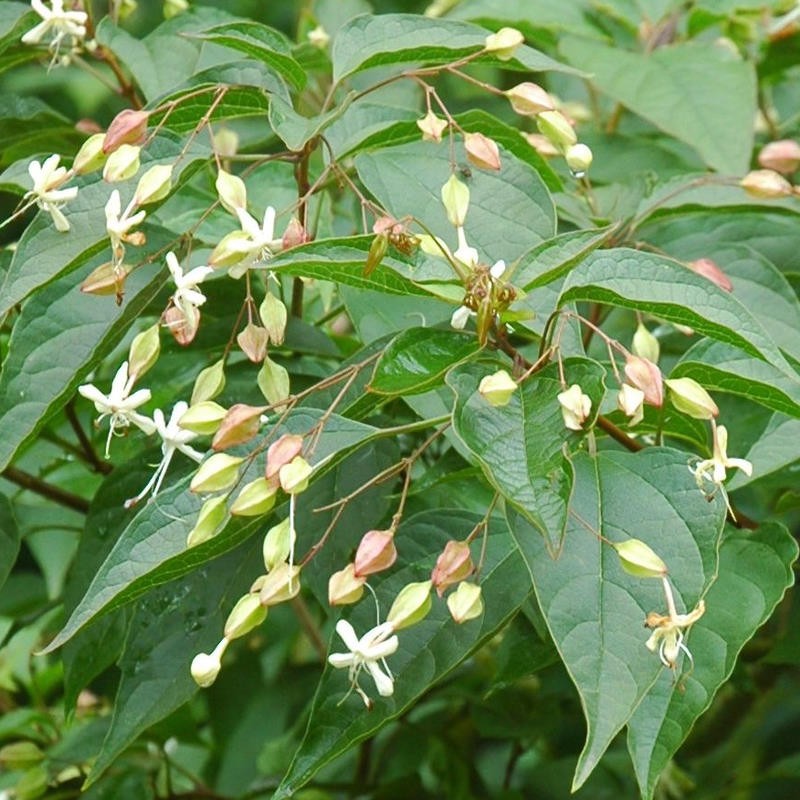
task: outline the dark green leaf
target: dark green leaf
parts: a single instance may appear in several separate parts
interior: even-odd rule
[[[270,125],[276,134],[280,137],[290,150],[299,151],[311,140],[345,112],[349,104],[347,97],[333,109],[327,113],[309,118],[301,115],[295,111],[290,103],[282,98],[274,97],[270,105],[269,114]]]
[[[19,532],[11,504],[5,495],[0,494],[0,589],[2,587],[11,572],[16,560],[20,545],[20,539]]]

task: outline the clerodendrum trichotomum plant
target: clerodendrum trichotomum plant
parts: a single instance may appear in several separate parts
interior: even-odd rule
[[[784,757],[796,782],[795,750],[757,744],[798,723],[797,679],[780,666],[798,662],[797,614],[784,597],[797,553],[800,360],[797,92],[800,13],[792,2],[514,3],[496,0],[369,4],[366,0],[266,3],[36,0],[0,3],[0,129],[2,374],[0,378],[0,581],[7,579],[0,608],[0,797],[561,798],[582,788],[585,797],[778,797],[764,775]]]

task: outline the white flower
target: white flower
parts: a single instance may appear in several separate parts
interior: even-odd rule
[[[336,626],[336,631],[350,652],[346,653],[335,653],[329,656],[329,663],[336,668],[348,668],[351,689],[357,692],[368,708],[372,705],[371,701],[358,684],[358,677],[361,670],[367,668],[381,697],[392,696],[394,688],[393,679],[384,659],[397,651],[399,642],[391,623],[386,622],[371,629],[359,639],[350,623],[341,619]],[[386,672],[382,671],[378,661],[383,663]]]
[[[128,376],[128,362],[124,361],[112,381],[111,389],[108,395],[104,395],[93,384],[86,384],[78,387],[79,393],[94,403],[100,415],[96,421],[97,425],[105,416],[110,416],[109,434],[106,442],[105,457],[109,458],[110,439],[118,430],[126,428],[132,423],[148,435],[154,432],[155,428],[153,421],[135,411],[138,407],[150,400],[151,394],[149,389],[141,389],[130,394],[134,380]]]
[[[49,48],[54,54],[54,61],[58,56],[60,48],[63,42],[71,49],[79,46],[86,34],[87,15],[85,11],[65,10],[63,0],[51,0],[52,8],[48,8],[41,0],[31,0],[31,7],[43,20],[22,36],[21,41],[25,44],[37,44],[50,35]]]
[[[191,458],[198,463],[202,461],[204,455],[187,444],[195,438],[197,434],[181,427],[179,421],[188,408],[188,404],[184,401],[180,401],[174,405],[168,424],[165,420],[163,412],[159,409],[155,410],[153,416],[154,428],[162,440],[162,458],[153,475],[144,488],[137,496],[126,501],[125,508],[131,507],[137,503],[152,490],[153,498],[157,495],[175,452],[179,451]]]
[[[619,392],[617,399],[617,406],[630,420],[630,426],[636,425],[643,419],[645,394],[643,391],[626,383],[623,383]]]
[[[185,274],[173,252],[169,252],[166,257],[167,265],[177,288],[172,297],[173,304],[188,318],[193,318],[198,307],[206,302],[206,296],[197,288],[214,269],[208,266],[195,267]]]
[[[119,191],[115,189],[112,193],[105,207],[106,229],[111,241],[115,263],[121,263],[124,253],[124,242],[139,243],[142,238],[141,234],[131,234],[130,229],[142,222],[146,215],[145,211],[141,210],[135,214],[131,215],[134,206],[132,202],[121,214],[121,200]]]
[[[234,248],[247,254],[243,260],[230,268],[229,273],[233,278],[239,278],[255,263],[267,260],[282,246],[282,238],[274,239],[274,230],[276,211],[272,206],[268,206],[265,211],[262,225],[244,208],[238,207],[236,211],[242,231],[247,235],[246,239],[236,243]]]
[[[474,269],[478,265],[479,258],[477,250],[469,246],[467,242],[463,226],[458,226],[456,229],[458,241],[458,247],[451,255],[470,269]]]
[[[39,208],[48,212],[51,216],[57,230],[64,232],[70,230],[70,224],[60,209],[67,201],[75,199],[78,193],[78,187],[71,187],[63,189],[58,188],[69,179],[70,175],[65,167],[59,167],[60,156],[56,154],[49,156],[41,165],[36,159],[28,165],[28,171],[33,181],[33,188],[25,197],[32,197]]]
[[[693,471],[699,487],[703,488],[704,481],[711,481],[719,487],[727,478],[726,468],[739,468],[749,476],[752,474],[752,463],[744,459],[727,457],[727,441],[728,437],[726,427],[722,425],[717,426],[712,423],[713,433],[713,455],[711,459],[700,461]]]
[[[568,429],[578,431],[582,429],[583,425],[590,413],[592,404],[590,397],[583,393],[579,384],[573,384],[566,390],[558,394],[557,398],[560,405],[563,419],[565,425]]]
[[[662,579],[669,614],[663,615],[653,611],[647,615],[645,626],[651,628],[653,632],[646,643],[647,648],[653,652],[658,651],[661,662],[670,669],[675,669],[679,654],[682,650],[693,664],[693,657],[684,642],[684,629],[688,628],[703,616],[705,609],[705,602],[701,599],[693,610],[686,614],[678,614],[676,610],[671,585],[665,575]]]
[[[467,307],[462,305],[454,311],[451,317],[451,326],[455,329],[462,330],[471,316],[477,315]]]

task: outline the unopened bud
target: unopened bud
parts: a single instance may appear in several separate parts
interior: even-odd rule
[[[201,688],[206,688],[212,685],[215,681],[221,669],[221,658],[228,644],[228,640],[224,638],[211,654],[201,653],[195,656],[191,664],[190,670],[192,677]]]
[[[733,285],[730,279],[725,273],[713,260],[706,258],[702,258],[693,261],[687,262],[687,266],[694,272],[706,278],[714,283],[723,290],[729,292],[733,291]]]
[[[649,360],[632,354],[627,358],[624,371],[629,383],[636,388],[644,392],[646,403],[659,408],[663,405],[663,380],[661,372],[657,366]]]
[[[431,574],[431,580],[440,598],[445,589],[467,578],[474,570],[469,544],[465,541],[449,540],[438,558],[435,566]]]
[[[235,216],[238,209],[246,210],[247,202],[247,196],[246,187],[242,179],[224,170],[220,169],[215,182],[215,187],[220,202],[227,211]]]
[[[523,82],[504,92],[513,108],[519,115],[534,116],[545,111],[556,110],[552,97],[540,86],[531,82]]]
[[[218,531],[226,516],[226,506],[227,498],[223,496],[211,498],[204,502],[199,512],[196,523],[187,536],[186,546],[191,548],[211,539]]]
[[[116,151],[124,145],[139,145],[144,141],[150,112],[139,110],[125,109],[117,114],[109,126],[106,132],[102,149],[106,156]]]
[[[761,167],[786,175],[792,175],[800,166],[800,144],[793,140],[777,140],[769,143],[762,148],[758,156],[758,162]]]
[[[310,236],[301,223],[296,217],[292,217],[287,226],[282,237],[281,243],[284,250],[304,244],[310,241]]]
[[[563,114],[558,111],[554,110],[541,112],[537,117],[537,126],[540,132],[545,136],[562,152],[566,152],[568,148],[577,143],[577,136],[573,127]]]
[[[441,192],[442,201],[446,211],[448,219],[453,226],[458,227],[463,227],[465,218],[469,207],[470,191],[466,184],[457,179],[453,173],[448,180],[443,186]]]
[[[173,164],[162,164],[150,167],[140,178],[134,197],[135,204],[141,206],[160,201],[168,195],[172,186],[172,181]]]
[[[235,404],[229,408],[218,429],[212,441],[211,448],[216,451],[222,451],[247,442],[257,435],[261,425],[261,418],[266,410],[267,406],[251,406],[244,404]]]
[[[648,329],[643,323],[639,323],[633,337],[632,344],[632,351],[637,356],[646,359],[652,363],[657,364],[660,354],[660,345],[658,340]]]
[[[290,395],[290,380],[288,372],[283,366],[273,361],[267,355],[257,376],[257,385],[271,406],[278,406],[283,405]]]
[[[626,383],[623,383],[619,392],[617,400],[618,407],[626,416],[630,418],[630,425],[636,425],[643,419],[643,405],[645,398],[644,392]]]
[[[307,37],[310,44],[319,49],[322,50],[326,49],[330,41],[330,36],[322,25],[317,25],[316,27],[308,32]]]
[[[112,262],[108,262],[93,270],[81,284],[81,292],[101,296],[115,294],[121,297],[126,279],[131,269],[130,265],[123,264],[117,265]]]
[[[254,363],[261,363],[266,356],[269,337],[267,329],[251,322],[249,322],[244,329],[237,334],[237,342],[240,348],[249,360]]]
[[[545,158],[549,158],[560,154],[559,149],[545,136],[541,134],[531,133],[522,134],[526,140],[537,152],[541,156]]]
[[[432,581],[428,581],[408,583],[397,595],[389,611],[386,621],[390,623],[395,631],[411,626],[422,620],[430,611],[432,604],[431,593]]]
[[[156,362],[160,353],[160,326],[156,323],[135,336],[130,345],[128,361],[129,365],[129,375],[132,380],[136,380],[147,372]]]
[[[278,488],[269,484],[265,478],[260,477],[245,485],[231,506],[230,513],[235,516],[257,516],[265,514],[273,508]]]
[[[192,306],[180,307],[172,305],[164,312],[163,322],[177,343],[182,346],[188,346],[194,339],[198,331],[201,315],[199,309]]]
[[[481,586],[463,580],[459,585],[456,590],[447,597],[447,606],[454,621],[459,624],[479,617],[484,611]]]
[[[216,268],[225,268],[234,266],[245,260],[252,252],[252,242],[247,233],[241,230],[234,230],[224,236],[213,250],[208,260],[209,265]]]
[[[701,385],[691,378],[686,377],[665,380],[671,401],[677,410],[696,419],[709,420],[719,415],[719,409],[709,394]]]
[[[301,456],[296,456],[292,461],[281,467],[278,473],[279,481],[282,489],[289,494],[297,494],[302,492],[307,488],[310,475],[312,474],[313,470],[312,466]]]
[[[0,764],[10,771],[23,770],[32,767],[44,760],[45,756],[44,752],[33,742],[29,741],[20,741],[5,745],[0,750]]]
[[[290,434],[284,434],[270,445],[267,451],[265,475],[267,479],[272,482],[276,479],[280,469],[285,465],[289,463],[302,452],[303,442],[303,437],[298,435]]]
[[[259,314],[264,325],[268,336],[269,342],[276,345],[282,344],[284,340],[288,316],[287,310],[283,302],[268,291],[259,308]]]
[[[422,141],[441,142],[443,132],[448,126],[448,122],[438,117],[430,108],[423,118],[417,120],[416,124],[422,133]]]
[[[632,538],[623,542],[611,544],[618,554],[621,565],[626,572],[637,577],[648,577],[659,578],[665,576],[668,570],[665,563],[649,546],[640,540]]]
[[[501,164],[499,150],[497,144],[491,139],[480,133],[465,133],[464,138],[465,148],[468,161],[475,166],[482,169],[497,171],[501,169]]]
[[[239,467],[244,460],[240,457],[236,457],[223,453],[215,453],[202,463],[191,481],[190,490],[196,493],[203,493],[221,491],[231,488],[238,478]]]
[[[190,402],[191,406],[203,401],[211,400],[217,396],[224,390],[225,384],[224,359],[221,359],[208,367],[203,369],[196,378]]]
[[[87,174],[96,170],[102,167],[106,160],[106,155],[103,151],[105,137],[105,133],[96,133],[88,138],[83,144],[76,155],[72,165],[75,173],[79,175]]]
[[[189,4],[188,0],[164,0],[162,11],[165,19],[170,19],[182,13],[186,12],[189,8]]]
[[[239,145],[239,135],[232,129],[223,127],[214,132],[213,142],[215,151],[219,157],[225,159],[233,157],[237,154]]]
[[[288,559],[294,545],[295,535],[292,529],[290,520],[288,517],[268,530],[263,543],[263,557],[266,570],[270,572]]]
[[[258,586],[259,598],[260,603],[266,607],[277,605],[292,599],[299,594],[301,587],[299,576],[301,569],[301,565],[293,565],[283,562],[267,575],[263,577]]]
[[[338,606],[351,604],[357,602],[363,596],[366,577],[355,576],[354,565],[351,563],[341,570],[332,574],[329,579],[328,590],[328,601],[331,606]]]
[[[575,177],[582,177],[588,170],[591,165],[593,158],[593,154],[590,148],[586,144],[578,143],[567,148],[565,154],[565,160],[569,168]]]
[[[749,172],[740,182],[740,186],[750,195],[761,199],[776,199],[791,196],[793,192],[792,184],[776,171],[763,169]]]
[[[394,530],[388,530],[372,530],[364,534],[358,546],[354,560],[354,571],[356,576],[361,577],[380,572],[390,567],[396,562],[397,552],[394,540]]]
[[[267,615],[267,608],[261,605],[258,595],[249,593],[239,599],[229,615],[224,627],[224,637],[230,641],[245,635],[263,622]]]
[[[383,232],[376,235],[372,241],[368,252],[364,267],[363,274],[368,278],[380,264],[388,251],[389,238],[387,232]]]
[[[227,413],[226,409],[213,401],[207,400],[191,405],[180,418],[178,424],[185,429],[201,435],[211,435],[215,433]]]
[[[47,793],[50,780],[48,771],[44,765],[36,765],[25,772],[14,786],[12,797],[16,800],[36,800],[42,797]]]
[[[568,389],[558,394],[557,398],[560,405],[565,427],[571,430],[578,431],[583,429],[583,423],[588,419],[591,409],[591,400],[587,395],[583,393],[579,384],[572,384]]]
[[[512,395],[518,388],[518,384],[514,381],[506,370],[502,369],[494,373],[483,378],[479,383],[478,391],[489,404],[495,407],[503,407],[509,403]]]
[[[138,172],[140,165],[140,147],[126,144],[123,144],[117,149],[113,151],[106,161],[103,171],[103,177],[105,181],[112,183],[126,180],[132,177]]]
[[[502,27],[497,32],[487,36],[485,42],[485,48],[487,52],[491,53],[501,60],[510,60],[513,56],[515,51],[524,41],[524,36],[519,30],[509,27]]]

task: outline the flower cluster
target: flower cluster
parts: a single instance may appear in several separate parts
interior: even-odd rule
[[[43,19],[36,26],[24,34],[21,40],[24,44],[33,45],[47,42],[49,51],[53,54],[52,64],[58,63],[65,65],[69,63],[72,55],[81,49],[87,32],[86,25],[88,17],[84,10],[65,10],[63,0],[51,0],[51,8],[47,7],[42,0],[31,0],[31,8]]]

